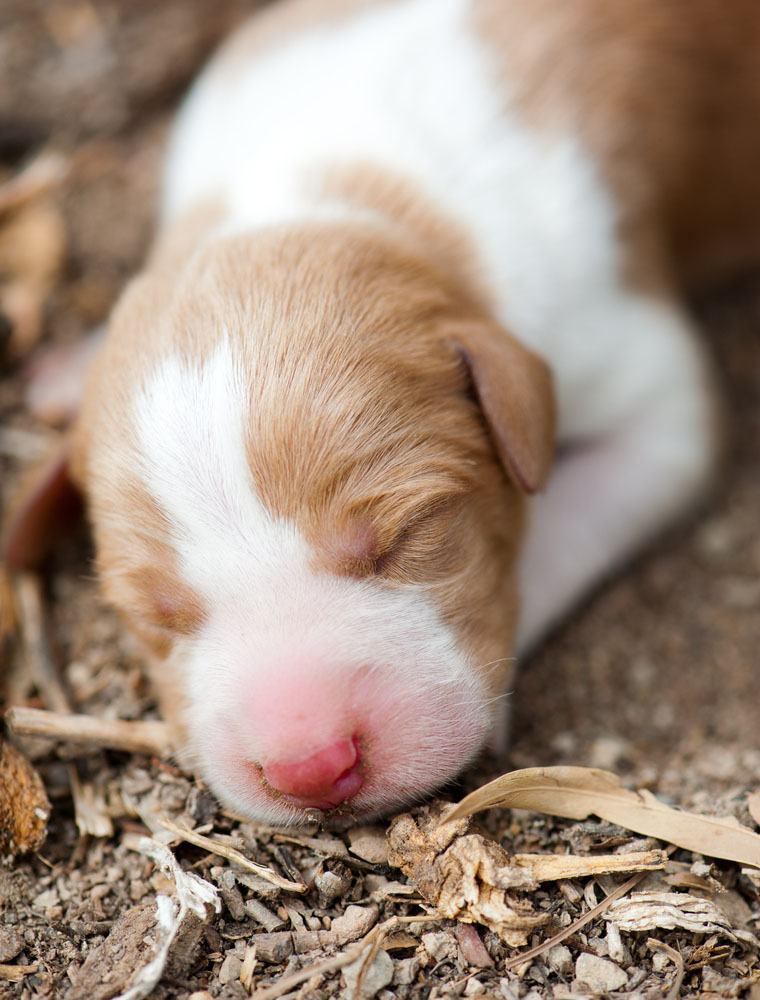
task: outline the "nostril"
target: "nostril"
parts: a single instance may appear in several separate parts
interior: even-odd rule
[[[308,804],[318,806],[335,806],[355,795],[362,784],[362,777],[358,769],[360,757],[357,740],[352,738],[339,741],[301,760],[269,763],[263,767],[263,774],[267,783],[276,790],[299,799]]]

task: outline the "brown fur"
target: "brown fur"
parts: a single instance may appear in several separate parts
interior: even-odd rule
[[[734,0],[728,5],[717,0],[612,0],[474,0],[474,23],[520,113],[533,125],[576,135],[591,148],[622,206],[621,231],[630,251],[629,266],[639,281],[662,283],[670,272],[688,283],[759,259],[760,239],[760,5],[753,0]]]

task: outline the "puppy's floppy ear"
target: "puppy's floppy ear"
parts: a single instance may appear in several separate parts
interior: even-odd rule
[[[555,452],[556,406],[552,375],[547,363],[496,324],[483,322],[470,324],[455,332],[452,339],[467,368],[475,394],[491,433],[499,457],[509,477],[524,492],[533,493],[541,489],[548,479]]]

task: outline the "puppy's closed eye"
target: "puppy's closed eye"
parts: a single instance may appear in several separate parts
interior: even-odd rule
[[[421,506],[404,524],[396,534],[392,542],[377,558],[374,565],[374,572],[379,576],[398,582],[417,582],[420,578],[430,582],[451,571],[455,545],[459,535],[459,520],[461,509],[461,497],[450,497],[437,499]]]
[[[458,519],[458,497],[436,498],[419,502],[390,498],[371,513],[349,516],[340,527],[323,531],[321,539],[319,565],[333,572],[357,578],[379,577],[396,582],[413,582],[424,573],[429,577],[432,562],[437,563],[439,572],[445,572],[447,567],[446,551],[448,538]]]

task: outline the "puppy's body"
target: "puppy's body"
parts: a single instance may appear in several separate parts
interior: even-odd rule
[[[151,650],[161,697],[216,791],[239,810],[281,820],[348,801],[359,814],[376,812],[448,779],[499,726],[513,645],[526,649],[590,586],[691,501],[708,478],[715,450],[715,406],[700,350],[674,293],[682,274],[718,253],[749,253],[758,234],[760,73],[751,64],[760,18],[751,3],[740,3],[735,26],[708,0],[691,3],[686,25],[677,2],[503,2],[492,0],[401,0],[374,3],[302,1],[277,5],[240,32],[201,78],[179,118],[168,159],[161,233],[149,267],[125,294],[90,383],[79,427],[75,472],[87,491],[106,589]],[[524,499],[546,482],[551,454],[555,404],[546,368],[554,375],[558,456],[544,493]]]

